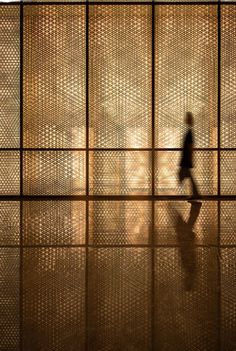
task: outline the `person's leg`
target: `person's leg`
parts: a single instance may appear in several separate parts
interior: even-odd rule
[[[188,178],[188,172],[187,168],[182,168],[182,166],[179,170],[178,176],[179,182],[181,186],[181,195],[182,193],[185,194],[184,191],[184,189],[183,182],[185,178]]]
[[[199,193],[197,185],[194,179],[191,171],[190,170],[189,168],[189,176],[191,183],[192,188],[192,192],[193,196],[197,196],[195,197],[199,196]]]
[[[181,183],[182,183],[186,176],[186,169],[184,168],[180,168],[179,171],[178,176],[180,184]]]

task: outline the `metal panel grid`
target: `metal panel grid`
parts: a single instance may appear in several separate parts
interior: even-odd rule
[[[181,349],[215,350],[234,349],[235,310],[231,278],[236,272],[229,254],[234,251],[232,212],[234,208],[235,156],[234,141],[230,142],[235,131],[224,124],[232,118],[234,72],[231,52],[235,54],[234,5],[200,1],[193,5],[189,0],[164,2],[124,1],[83,1],[25,1],[18,4],[0,4],[1,24],[1,36],[4,83],[1,92],[3,96],[3,124],[7,126],[0,130],[2,166],[0,174],[1,262],[0,276],[1,314],[0,350],[104,350],[176,350],[176,345]],[[195,105],[195,100],[200,123],[197,127],[197,152],[208,165],[208,174],[214,168],[213,178],[204,179],[204,164],[199,174],[205,197],[195,227],[197,240],[182,235],[178,231],[180,220],[183,226],[187,212],[193,210],[171,186],[159,192],[159,181],[162,162],[158,155],[169,155],[177,163],[175,155],[179,152],[180,144],[174,137],[182,130],[180,112]],[[179,48],[184,56],[192,49],[190,56],[196,55],[196,66],[204,59],[204,74],[199,78],[200,67],[196,71],[189,56],[185,62],[178,61]],[[175,105],[176,115],[168,107],[167,95],[171,97],[171,106]],[[186,80],[186,86],[175,84],[180,77]],[[228,195],[227,202],[219,202],[220,195]],[[165,90],[165,81],[173,81],[174,90],[170,83]],[[205,87],[202,91],[194,91],[199,84]],[[221,243],[223,264],[219,262]],[[206,219],[211,216],[212,226]],[[198,318],[205,322],[204,329]]]

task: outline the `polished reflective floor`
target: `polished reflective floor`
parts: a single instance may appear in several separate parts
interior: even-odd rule
[[[167,199],[155,201],[82,201],[24,201],[21,219],[19,213],[20,203],[3,200],[0,205],[0,213],[3,225],[1,230],[0,281],[1,302],[0,307],[0,350],[54,350],[109,350],[113,351],[158,350],[164,351],[221,350],[234,351],[236,347],[236,300],[235,296],[236,270],[236,210],[235,201],[228,199],[221,200],[205,199],[191,202]]]

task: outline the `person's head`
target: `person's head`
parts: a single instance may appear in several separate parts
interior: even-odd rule
[[[188,112],[190,111],[186,112],[185,117],[185,121],[188,126],[193,126],[194,122],[193,116],[192,112]]]

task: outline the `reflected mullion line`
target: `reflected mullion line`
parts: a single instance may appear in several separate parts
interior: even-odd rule
[[[100,1],[88,1],[89,5],[132,5],[136,6],[138,5],[142,6],[143,5],[147,5],[152,6],[153,2],[152,0],[148,1],[143,1],[145,2],[139,1],[113,1],[115,2],[110,1],[106,2],[104,1],[98,2]],[[166,1],[160,2],[162,1],[156,1],[155,0],[154,5],[171,5],[175,6],[182,5],[217,5],[219,1],[214,1],[179,1],[181,2]],[[66,1],[58,2],[53,1],[55,2],[50,1],[48,2],[28,1],[24,1],[25,6],[26,5],[41,6],[50,5],[58,5],[81,6],[85,6],[87,2],[86,1],[76,2],[78,1],[72,2]],[[19,5],[21,1],[15,2],[8,2],[0,3],[0,7],[2,5]],[[221,4],[231,5],[235,5],[235,2],[230,1],[232,2],[226,2],[228,3],[221,2]]]
[[[24,248],[75,248],[86,248],[86,244],[26,244],[21,247]],[[154,247],[150,244],[119,244],[121,245],[115,244],[111,245],[107,244],[88,244],[87,247],[90,248],[150,248]],[[178,244],[156,244],[155,243],[154,248],[178,248],[182,246]],[[195,244],[195,247],[210,248],[218,248],[218,244]],[[19,250],[19,245],[0,245],[0,248],[18,248]],[[220,248],[236,248],[236,245],[231,245],[227,244],[225,245],[221,245]]]
[[[236,246],[236,245],[221,245],[221,217],[220,213],[221,207],[221,201],[218,201],[218,239],[218,253],[218,279],[218,321],[219,319],[218,328],[218,339],[219,351],[221,350],[221,322],[222,318],[221,307],[221,303],[222,299],[221,294],[221,248],[235,248]]]
[[[154,149],[152,148],[88,148],[89,152],[102,151],[102,152],[117,151],[133,151],[138,152],[147,151],[151,151]],[[88,149],[84,148],[56,148],[58,149],[52,148],[23,148],[22,146],[22,151],[26,152],[29,151],[36,151],[34,152],[45,151],[84,151],[84,152]],[[217,146],[217,148],[194,148],[194,151],[219,151],[217,150],[224,151],[236,151],[236,148],[219,148],[219,150]],[[155,151],[163,151],[167,152],[172,151],[180,151],[183,149],[181,148],[154,148]],[[1,148],[0,151],[19,151],[19,148]]]
[[[108,151],[134,151],[138,152],[145,151],[152,151],[153,149],[156,151],[180,151],[183,149],[181,148],[155,148],[150,147],[152,148],[88,148],[89,151],[100,151],[104,152]],[[56,148],[58,149],[52,148],[23,148],[23,151],[85,151],[88,149],[86,148]],[[217,148],[194,148],[195,151],[216,151],[219,149]],[[222,150],[228,151],[232,151],[236,150],[236,148],[225,148]],[[4,149],[13,151],[14,150],[19,150],[17,149]]]

